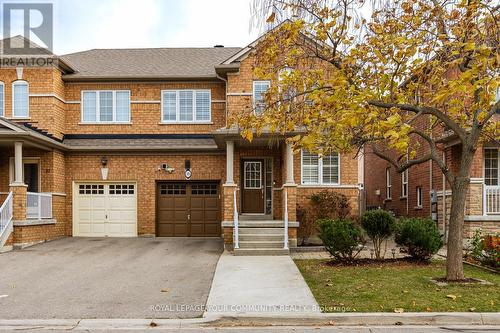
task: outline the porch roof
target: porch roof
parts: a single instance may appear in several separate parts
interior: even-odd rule
[[[27,144],[41,148],[54,148],[65,149],[64,145],[61,141],[42,131],[35,130],[29,126],[24,125],[10,120],[0,116],[0,142],[25,141]]]

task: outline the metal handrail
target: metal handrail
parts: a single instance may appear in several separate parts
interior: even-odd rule
[[[288,207],[287,196],[287,192],[285,189],[284,193],[285,197],[284,198],[284,247],[282,248],[287,249],[289,248],[288,243],[289,243],[288,236]]]
[[[233,239],[235,249],[239,249],[239,224],[238,217],[237,204],[237,200],[236,189],[233,193],[234,209],[233,215],[234,225],[234,230],[233,234],[234,240]]]
[[[9,224],[13,217],[13,192],[10,192],[7,197],[3,204],[1,205],[0,210],[0,236],[1,236]]]

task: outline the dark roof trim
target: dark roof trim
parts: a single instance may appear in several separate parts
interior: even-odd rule
[[[69,134],[64,136],[64,140],[79,139],[212,139],[214,135],[202,134]]]
[[[190,81],[194,80],[207,81],[221,81],[216,75],[196,76],[154,76],[156,77],[148,76],[144,77],[128,76],[109,77],[103,76],[74,76],[71,74],[67,75],[62,76],[63,81],[68,82],[131,82],[142,81],[151,82],[174,81]]]

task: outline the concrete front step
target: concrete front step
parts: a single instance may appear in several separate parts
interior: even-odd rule
[[[283,242],[277,241],[240,241],[239,244],[240,248],[264,249],[278,249],[283,248]]]
[[[284,240],[284,235],[283,233],[279,234],[254,234],[244,233],[239,235],[239,240],[242,241],[278,241],[283,242]]]
[[[291,252],[287,249],[269,248],[265,249],[257,248],[240,248],[238,249],[234,249],[234,255],[237,256],[270,256],[289,255],[290,253]]]
[[[252,234],[257,234],[278,235],[284,235],[284,228],[246,228],[242,227],[238,229],[240,237],[241,235]]]

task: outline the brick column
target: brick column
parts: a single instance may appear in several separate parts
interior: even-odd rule
[[[13,194],[13,221],[20,220],[26,220],[26,211],[27,189],[27,185],[21,184],[10,184],[10,190]]]
[[[238,188],[236,184],[223,184],[223,205],[222,218],[223,222],[232,222],[234,219],[234,192],[235,194]],[[223,236],[225,245],[229,245],[232,246],[233,242],[233,227],[225,226],[227,227],[223,227]]]
[[[283,187],[283,195],[282,202],[283,212],[283,216],[284,218],[285,204],[285,196],[284,194],[286,191],[287,195],[287,200],[288,218],[289,222],[295,222],[297,219],[296,213],[297,193],[297,185],[291,185],[285,184]]]

